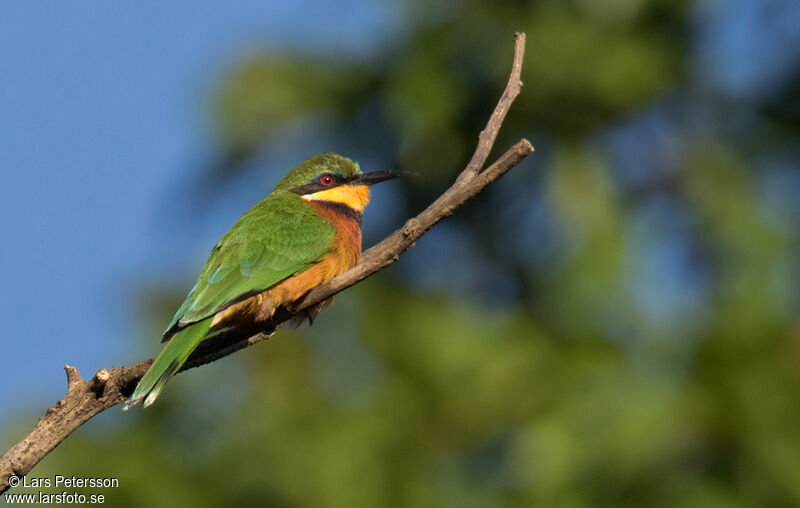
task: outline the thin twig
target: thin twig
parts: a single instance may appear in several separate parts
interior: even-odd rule
[[[480,171],[486,161],[511,104],[520,92],[520,74],[524,52],[525,34],[516,33],[514,59],[508,84],[480,137],[474,155],[454,184],[422,212],[378,244],[364,252],[357,266],[311,291],[290,309],[279,309],[272,323],[273,328],[306,308],[325,300],[391,264],[433,226],[520,162],[533,151],[532,145],[524,139],[515,144],[493,164],[484,171]],[[68,382],[67,394],[53,407],[48,409],[29,434],[0,457],[0,494],[9,488],[9,480],[12,476],[21,477],[26,474],[72,432],[95,415],[125,400],[152,362],[152,359],[125,366],[99,370],[92,379],[84,382],[77,368],[65,366]],[[240,331],[203,342],[192,354],[182,370],[209,363],[268,338],[270,334],[257,330],[238,330]]]
[[[514,34],[515,42],[512,69],[506,87],[485,128],[481,131],[476,149],[465,169],[459,176],[455,182],[460,183],[475,177],[486,162],[496,139],[498,133],[513,102],[519,94],[523,85],[521,78],[522,65],[524,58],[526,37],[524,33],[518,32]]]

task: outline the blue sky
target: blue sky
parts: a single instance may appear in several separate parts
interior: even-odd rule
[[[247,1],[226,3],[224,9],[212,2],[166,3],[146,2],[126,3],[78,2],[37,4],[18,2],[0,5],[0,140],[0,166],[3,176],[0,199],[3,233],[0,269],[3,286],[0,316],[5,325],[0,376],[0,427],[22,409],[42,411],[62,395],[65,385],[62,366],[66,363],[78,366],[86,377],[100,367],[129,363],[157,351],[156,337],[151,351],[144,351],[133,318],[132,288],[151,277],[180,270],[177,278],[190,276],[184,266],[199,263],[227,225],[253,201],[229,208],[218,222],[189,237],[175,234],[168,194],[193,169],[191,162],[208,153],[207,105],[219,77],[242,52],[276,45],[366,53],[396,28],[384,4],[362,0],[343,3],[316,1],[303,3]],[[267,174],[262,188],[250,193],[256,198],[268,192],[279,175]]]

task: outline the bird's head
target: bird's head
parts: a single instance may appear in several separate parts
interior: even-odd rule
[[[305,160],[282,179],[275,188],[276,191],[287,191],[295,193],[307,201],[324,201],[342,204],[358,212],[362,211],[369,201],[370,195],[369,186],[399,176],[398,174],[385,171],[362,173],[357,163],[350,159],[333,153],[324,153]]]

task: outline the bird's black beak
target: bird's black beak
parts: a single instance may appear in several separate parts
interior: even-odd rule
[[[352,179],[349,183],[359,185],[371,185],[402,176],[404,176],[403,174],[389,171],[374,171],[376,172],[363,173]]]

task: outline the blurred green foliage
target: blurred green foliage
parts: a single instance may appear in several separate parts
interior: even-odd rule
[[[217,178],[240,178],[247,162],[266,153],[288,123],[310,122],[336,146],[423,176],[405,184],[403,199],[408,210],[418,210],[463,167],[507,77],[514,30],[529,34],[523,91],[503,127],[497,152],[523,136],[532,138],[538,153],[420,242],[391,269],[345,292],[311,329],[281,330],[270,342],[175,380],[158,403],[124,428],[108,432],[78,431],[34,471],[38,474],[115,475],[122,486],[105,493],[114,506],[294,506],[301,507],[406,506],[791,506],[800,504],[800,331],[797,320],[798,209],[771,185],[758,161],[798,143],[797,117],[774,126],[775,98],[763,111],[758,104],[731,104],[709,93],[701,98],[689,73],[692,20],[687,4],[664,0],[463,2],[457,9],[436,1],[406,4],[407,33],[369,59],[295,52],[250,54],[222,80],[213,108],[221,155]],[[449,226],[456,229],[470,253],[445,242],[434,252],[424,246]],[[429,274],[446,267],[465,284],[429,283]],[[649,114],[662,126],[655,136],[673,148],[666,150],[647,136]],[[157,311],[159,324],[171,313],[181,290]],[[740,108],[748,112],[746,119],[729,125],[724,114]],[[621,160],[612,148],[620,129],[625,137]],[[758,140],[747,137],[755,125],[761,126]]]

